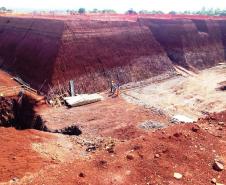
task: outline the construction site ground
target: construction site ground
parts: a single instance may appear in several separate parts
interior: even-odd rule
[[[215,67],[198,72],[195,73],[182,68],[177,70],[179,75],[168,80],[159,83],[155,83],[148,85],[140,87],[133,88],[124,92],[123,97],[128,101],[132,103],[143,105],[146,107],[154,107],[161,110],[166,114],[170,116],[177,115],[177,114],[184,115],[194,120],[195,120],[209,112],[220,112],[226,109],[226,95],[225,91],[217,90],[221,83],[226,81],[226,64],[222,64]]]
[[[173,184],[178,185],[187,184],[196,185],[210,184],[214,177],[218,183],[226,183],[226,171],[215,171],[212,166],[216,158],[226,162],[226,112],[210,114],[191,124],[174,124],[170,122],[171,114],[181,114],[189,116],[199,116],[211,102],[216,104],[210,110],[219,112],[225,108],[225,91],[220,92],[215,90],[219,82],[225,81],[225,66],[205,70],[197,74],[189,75],[185,77],[179,76],[156,84],[152,84],[145,87],[123,90],[119,98],[108,97],[107,93],[101,93],[105,97],[103,101],[79,107],[71,108],[62,107],[54,108],[44,105],[40,105],[35,109],[42,117],[48,127],[52,129],[60,129],[74,124],[83,132],[78,136],[71,136],[31,130],[18,131],[13,128],[0,128],[0,185],[13,184],[57,185],[65,184],[69,185],[80,184],[100,185],[104,184],[159,185]],[[142,123],[160,123],[164,128],[156,128],[142,127]],[[195,101],[194,105],[186,104],[186,100],[194,101],[188,95],[198,98],[205,102]],[[173,177],[175,172],[184,175],[179,181]],[[170,109],[171,104],[178,104],[178,110]],[[138,100],[149,104],[138,103]],[[141,94],[138,98],[137,91]]]

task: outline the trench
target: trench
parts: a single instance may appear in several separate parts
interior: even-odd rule
[[[53,133],[58,133],[66,135],[74,135],[78,136],[78,135],[82,134],[82,131],[75,125],[56,130],[52,130],[47,127],[44,120],[43,121],[42,117],[35,112],[36,101],[29,97],[25,95],[24,95],[20,97],[0,97],[0,127],[13,127],[18,130],[34,129],[36,130]]]

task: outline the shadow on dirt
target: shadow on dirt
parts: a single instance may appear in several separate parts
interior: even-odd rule
[[[76,126],[75,125],[59,130],[50,131],[45,124],[45,122],[41,117],[41,116],[36,113],[34,109],[35,109],[36,101],[29,97],[29,96],[24,95],[21,97],[0,97],[0,127],[13,127],[17,129],[17,130],[34,129],[47,132],[55,133],[59,133],[67,135],[78,135],[82,134],[81,130]]]
[[[77,136],[82,134],[81,130],[77,127],[78,126],[73,125],[71,126],[70,126],[60,130],[55,130],[54,133],[59,133],[67,135],[76,135]]]

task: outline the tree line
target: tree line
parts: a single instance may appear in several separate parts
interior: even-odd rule
[[[199,15],[218,16],[226,16],[226,9],[218,9],[220,8],[214,9],[212,8],[208,9],[204,7],[200,10],[194,11],[187,10],[183,11],[171,11],[167,13],[162,12],[164,11],[158,10],[144,10],[136,11],[132,9],[127,10],[125,13],[126,14],[132,15],[135,14],[168,14],[175,15],[179,14],[189,15]],[[111,9],[106,9],[100,10],[96,8],[95,8],[92,10],[87,10],[84,8],[80,8],[76,10],[67,10],[66,12],[69,14],[76,14],[95,13],[106,13],[113,14],[117,13],[115,10]],[[0,7],[0,13],[10,13],[14,11],[10,9],[8,9],[5,7]]]
[[[0,7],[0,13],[12,13],[12,10],[10,9],[5,8],[7,7]]]
[[[226,16],[226,9],[222,9],[216,8],[218,9],[212,9],[214,8],[206,9],[204,6],[201,10],[193,11],[189,11],[189,10],[178,12],[174,11],[170,11],[169,14],[175,14],[173,15],[180,14],[195,15],[201,15],[216,16]]]
[[[175,15],[179,14],[190,15],[201,15],[218,16],[226,16],[226,9],[218,9],[220,8],[214,9],[212,8],[208,9],[204,7],[200,10],[194,11],[187,10],[183,11],[171,11],[167,13],[162,12],[164,11],[158,10],[142,10],[138,11],[138,12],[132,9],[127,10],[125,13],[126,14],[162,14],[168,14]],[[67,10],[68,13],[73,14],[80,13],[78,14],[93,13],[117,13],[116,11],[112,9],[108,9],[100,10],[96,9],[96,8],[90,11],[86,11],[86,9],[84,8],[80,8],[77,10]]]
[[[92,10],[88,11],[84,8],[80,8],[77,10],[67,10],[67,13],[72,14],[78,14],[93,13],[111,13],[112,14],[117,13],[115,10],[111,9],[107,9],[99,10],[96,8]]]

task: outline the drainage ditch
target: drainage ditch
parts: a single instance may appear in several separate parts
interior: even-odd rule
[[[45,124],[45,122],[41,117],[41,116],[36,113],[34,109],[36,104],[36,101],[29,97],[25,95],[21,96],[23,97],[0,97],[0,127],[13,127],[17,129],[17,130],[34,129],[47,132],[55,133],[59,133],[67,135],[78,135],[82,134],[82,131],[75,125],[70,126],[62,129],[56,130],[52,130],[48,128]]]

